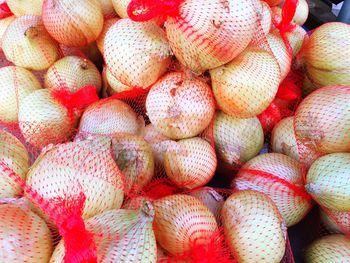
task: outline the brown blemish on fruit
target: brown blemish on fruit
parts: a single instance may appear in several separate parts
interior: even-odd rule
[[[85,70],[88,69],[88,65],[86,59],[84,59],[84,60],[80,65],[81,69]]]
[[[170,91],[170,94],[173,98],[176,94],[176,88],[172,88]]]

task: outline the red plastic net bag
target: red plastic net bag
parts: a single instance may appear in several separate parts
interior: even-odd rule
[[[8,246],[14,241],[12,235],[2,236],[1,242],[6,245],[1,247],[1,258],[12,258],[14,262],[20,261],[31,262],[48,262],[51,256],[54,246],[59,239],[57,232],[62,236],[66,243],[65,250],[66,251],[65,262],[96,262],[96,249],[90,233],[86,231],[82,215],[85,202],[85,196],[79,183],[71,177],[68,178],[69,182],[69,187],[62,186],[61,195],[51,200],[45,199],[8,166],[2,159],[0,163],[2,172],[6,174],[7,178],[24,190],[25,199],[12,199],[6,198],[2,199],[0,207],[6,209],[7,203],[12,204],[20,204],[23,211],[19,210],[13,212],[18,224],[12,217],[3,218],[3,225],[9,227],[14,223],[16,238],[15,246],[19,246],[23,248],[15,251]],[[20,219],[24,211],[29,214],[25,218]],[[33,243],[33,239],[40,239],[38,244]],[[21,251],[26,251],[25,255],[21,255]],[[28,204],[26,200],[31,201]]]
[[[124,178],[113,158],[111,151],[111,140],[107,138],[96,138],[93,140],[86,140],[78,142],[72,142],[56,146],[43,152],[32,166],[27,176],[27,184],[35,191],[47,201],[54,200],[58,198],[64,197],[72,182],[76,181],[81,185],[82,191],[86,197],[82,218],[88,218],[101,213],[107,210],[120,208],[122,204],[124,196]],[[48,176],[51,180],[47,181]]]
[[[52,143],[61,143],[69,140],[74,133],[82,110],[89,104],[98,99],[96,94],[101,88],[101,75],[95,65],[79,50],[70,53],[51,37],[44,25],[41,16],[32,14],[30,12],[15,18],[7,27],[2,36],[2,42],[1,46],[6,59],[14,64],[2,66],[0,73],[0,77],[4,86],[4,95],[0,102],[0,122],[6,126],[19,137],[23,136],[25,141],[33,148],[41,148]]]
[[[97,253],[97,262],[156,262],[157,250],[156,243],[152,227],[152,223],[154,215],[154,211],[153,206],[149,203],[144,203],[139,211],[135,210],[114,209],[95,216],[86,221],[86,229],[92,233],[93,235]],[[62,262],[65,255],[64,244],[64,238],[57,246],[54,251],[50,262]],[[77,260],[79,259],[79,255],[77,255]],[[76,261],[79,262],[86,262],[84,261]]]
[[[0,189],[8,199],[23,195],[31,201],[31,207],[51,228],[55,237],[59,233],[62,238],[53,255],[52,262],[196,262],[235,262],[244,257],[260,259],[270,262],[293,262],[283,221],[284,215],[278,203],[283,198],[283,207],[294,207],[295,203],[301,204],[300,214],[306,213],[312,203],[301,194],[300,172],[292,171],[290,182],[285,178],[277,180],[279,174],[268,177],[268,185],[275,183],[281,191],[267,193],[276,204],[266,197],[260,205],[259,194],[252,194],[252,202],[241,209],[251,212],[247,220],[238,223],[230,217],[223,222],[223,207],[232,191],[201,188],[218,184],[228,189],[230,185],[220,181],[221,169],[229,173],[231,179],[240,167],[260,153],[269,132],[256,116],[264,113],[273,102],[277,106],[281,118],[294,110],[299,98],[298,88],[289,72],[294,44],[291,48],[285,34],[295,27],[290,25],[297,1],[287,1],[280,23],[272,30],[271,10],[264,2],[248,0],[208,1],[189,0],[177,1],[88,1],[44,0],[41,15],[26,15],[15,18],[2,37],[3,54],[14,66],[1,68],[6,85],[4,99],[0,99],[0,121],[24,146],[5,133],[0,145],[2,164],[6,167]],[[246,229],[247,225],[252,231],[252,224],[263,232],[264,224],[255,223],[266,215],[271,218],[272,227],[280,238],[272,243],[269,236],[257,241],[255,234]],[[229,234],[230,224],[234,224],[240,240]],[[110,4],[121,18],[106,19],[114,15]],[[261,248],[254,256],[251,246]]]
[[[34,213],[27,207],[14,202],[2,203],[2,199],[0,199],[1,204],[0,205],[0,257],[3,262],[40,262],[44,263],[49,261],[53,250],[53,242],[50,231],[44,220]]]
[[[244,190],[249,189],[258,191],[266,194],[274,201],[288,226],[294,225],[303,219],[312,207],[313,203],[311,198],[304,189],[303,172],[299,163],[288,156],[276,153],[269,153],[267,154],[259,155],[248,162],[240,169],[237,175],[232,182],[232,188],[239,190]]]

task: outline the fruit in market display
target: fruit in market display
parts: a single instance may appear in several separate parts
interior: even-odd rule
[[[92,62],[87,59],[76,56],[67,56],[55,62],[47,71],[45,78],[45,88],[51,90],[55,90],[64,89],[68,91],[73,93],[77,91],[83,87],[87,85],[91,85],[95,87],[97,92],[99,92],[101,88],[102,84],[101,75],[96,66]]]
[[[5,166],[1,165],[0,166],[2,168],[0,171],[0,198],[6,198],[17,197],[21,195],[22,189],[11,179],[7,176],[6,171],[3,171],[4,168],[10,168],[14,172],[18,174],[22,179],[25,179],[27,173],[30,165],[30,158],[27,150],[25,147],[15,136],[8,132],[1,130],[0,133],[0,159]]]
[[[287,32],[286,35],[293,52],[293,58],[295,58],[301,49],[304,42],[305,41],[307,41],[309,37],[307,33],[304,28],[298,25],[295,25],[291,32]]]
[[[167,176],[178,186],[188,189],[192,189],[203,186],[211,180],[216,170],[217,162],[215,151],[208,142],[203,139],[196,137],[192,138],[184,139],[174,143],[174,147],[168,147],[164,156],[164,166]]]
[[[306,183],[305,188],[310,194],[321,206],[341,212],[350,212],[350,153],[332,153],[319,158],[313,163],[308,172],[306,178]]]
[[[253,1],[249,0],[230,0],[223,4],[219,1],[204,0],[190,0],[181,4],[179,10],[179,15],[175,17],[168,17],[165,23],[166,32],[172,50],[179,61],[185,66],[194,72],[201,73],[208,69],[212,69],[224,65],[239,55],[248,45],[254,36],[257,26],[257,12]]]
[[[166,197],[164,197],[153,202],[155,210],[154,228],[156,239],[160,246],[172,255],[180,255],[185,252],[189,251],[192,247],[202,245],[208,245],[213,235],[219,230],[214,216],[208,208],[200,201],[196,198],[192,196],[181,194],[177,194]]]
[[[248,49],[241,54],[229,63],[223,66],[210,70],[213,92],[217,103],[221,110],[227,114],[239,118],[249,118],[254,117],[262,112],[267,108],[274,98],[277,92],[281,79],[282,81],[278,63],[274,56],[266,51],[257,49]]]
[[[112,99],[105,100],[101,100],[90,105],[84,112],[82,116],[80,121],[78,134],[83,136],[94,135],[112,135],[123,132],[126,133],[137,134],[142,126],[140,120],[135,112],[129,105],[124,102],[120,100]]]
[[[6,2],[10,9],[13,14],[18,17],[20,16],[27,15],[41,15],[42,13],[43,0],[33,0],[29,1],[17,0],[6,0]]]
[[[151,88],[146,100],[146,110],[152,124],[164,135],[172,139],[180,139],[192,137],[197,135],[205,129],[210,123],[215,112],[215,101],[210,86],[200,79],[187,77],[185,73],[177,72],[173,72],[167,74],[156,82]]]
[[[226,239],[232,253],[240,263],[253,262],[279,263],[285,252],[287,229],[282,217],[273,201],[267,195],[254,191],[248,190],[246,191],[239,191],[232,194],[225,202],[222,208],[222,220]]]
[[[132,89],[132,87],[127,86],[123,84],[112,75],[108,69],[108,68],[105,67],[102,73],[102,78],[106,79],[105,80],[106,90],[109,95],[113,95],[114,94]]]
[[[22,16],[17,18],[9,25],[2,38],[2,48],[7,59],[16,65],[32,70],[43,70],[49,68],[59,57],[59,47],[57,43],[48,33],[40,16],[30,15]]]
[[[350,25],[338,22],[325,23],[311,32],[308,24],[309,0],[141,0],[0,0],[0,137],[0,262],[56,263],[95,262],[148,263],[214,263],[294,263],[293,257],[304,253],[306,263],[350,262],[350,171]]]
[[[304,64],[307,77],[310,79],[311,83],[317,87],[321,87],[329,85],[350,85],[350,49],[348,48],[350,45],[350,25],[338,22],[332,22],[330,23],[326,23],[315,29],[302,49],[300,55],[300,59]]]
[[[42,17],[45,27],[52,37],[58,42],[67,46],[82,47],[96,40],[102,30],[103,24],[103,17],[102,8],[99,0],[91,0],[87,1],[83,0],[77,0],[73,1],[69,0],[45,0],[43,4]]]
[[[300,156],[299,154],[297,142],[295,136],[294,127],[293,122],[294,124],[294,119],[292,116],[283,119],[279,122],[277,124],[272,131],[271,136],[271,143],[272,151],[277,153],[281,153],[291,157],[298,161],[300,160]]]
[[[108,19],[104,20],[104,22],[103,27],[101,32],[96,40],[97,48],[98,46],[99,51],[103,54],[104,41],[106,34],[110,28],[112,26],[120,19],[118,18],[110,18],[112,19]]]
[[[13,66],[8,66],[0,68],[0,88],[2,96],[0,98],[0,121],[3,122],[9,123],[18,121],[18,117],[19,107],[26,97],[27,96],[37,90],[41,89],[41,85],[36,77],[30,71],[25,69],[21,67]]]
[[[53,250],[53,242],[49,228],[40,217],[28,209],[12,204],[0,204],[0,256],[2,262],[24,262],[47,263],[49,260]]]
[[[123,176],[113,158],[111,151],[112,143],[110,139],[101,137],[77,142],[71,142],[55,146],[43,152],[32,166],[27,176],[27,184],[45,200],[51,203],[53,203],[69,195],[74,183],[78,183],[86,197],[82,218],[86,219],[108,210],[120,208],[123,202],[124,194]]]
[[[288,156],[277,153],[266,153],[258,156],[244,164],[232,181],[232,188],[238,190],[245,190],[249,189],[261,192],[269,196],[274,201],[285,221],[288,227],[294,225],[303,219],[313,206],[312,198],[305,192],[302,169],[301,165],[295,160]]]
[[[309,147],[306,147],[302,144],[298,144],[295,133],[294,126],[294,117],[290,116],[292,117],[287,117],[278,122],[272,131],[271,136],[271,147],[273,152],[285,154],[302,163],[304,166],[309,167],[312,163],[318,157],[319,153],[314,151],[315,150]]]
[[[221,214],[222,206],[224,203],[224,197],[217,191],[213,188],[209,187],[201,187],[203,188],[198,188],[190,191],[188,194],[197,198],[205,204],[213,214],[217,221],[219,225],[221,221]]]
[[[127,18],[119,20],[109,28],[104,38],[103,55],[108,69],[113,76],[125,85],[133,87],[135,86],[143,88],[147,88],[158,80],[159,77],[165,73],[170,62],[171,51],[164,31],[154,22],[137,23]]]
[[[168,148],[175,144],[175,142],[169,139],[169,138],[158,131],[153,124],[148,124],[142,129],[140,133],[143,138],[149,143],[152,148],[156,164],[157,165],[162,165],[164,160],[164,156],[166,152],[167,148]]]
[[[135,210],[115,209],[103,213],[86,220],[86,229],[92,233],[96,246],[98,262],[109,262],[156,263],[157,257],[157,246],[152,226],[154,215],[154,210],[151,204],[148,202],[143,205],[139,211]],[[63,263],[65,254],[64,240],[61,240],[55,249],[49,263]]]
[[[208,126],[204,133],[205,138],[211,140],[213,135],[216,152],[218,156],[218,159],[228,165],[236,168],[240,166],[257,155],[263,146],[264,140],[264,134],[259,120],[255,117],[243,119],[242,118],[238,118],[228,115],[221,111],[217,111],[213,120],[213,123]]]
[[[118,15],[119,17],[124,18],[128,18],[127,8],[131,1],[132,0],[111,0],[113,6],[115,11]]]
[[[256,5],[255,8],[257,11],[258,21],[258,25],[253,39],[252,42],[257,42],[262,41],[262,37],[266,37],[266,36],[270,31],[272,24],[271,9],[268,4],[265,1],[259,0],[253,3]]]
[[[24,137],[27,142],[36,147],[41,148],[51,143],[55,144],[63,142],[69,139],[73,132],[75,127],[76,120],[70,118],[67,108],[56,100],[47,89],[41,89],[33,92],[25,97],[19,106],[18,117],[19,126]]]
[[[292,21],[296,24],[299,25],[303,25],[306,21],[308,17],[309,12],[309,8],[308,3],[306,0],[298,0],[298,1],[295,13]]]
[[[0,19],[0,49],[1,51],[2,39],[4,34],[9,25],[15,20],[15,16],[11,16],[4,18]]]
[[[342,262],[348,262],[350,259],[350,239],[343,235],[339,234],[330,235],[324,236],[320,238],[315,241],[309,246],[305,252],[304,258],[306,263],[319,263]]]
[[[277,60],[279,65],[281,74],[281,78],[282,80],[286,77],[289,72],[291,67],[292,57],[288,52],[287,48],[283,41],[282,37],[278,31],[275,30],[268,34],[266,38],[269,46],[269,48],[274,56]],[[267,51],[269,51],[268,48]]]
[[[306,148],[305,154],[309,153],[309,149],[313,152],[318,153],[319,155],[337,152],[346,152],[350,151],[350,138],[349,134],[350,130],[350,87],[346,86],[329,86],[318,89],[305,98],[297,108],[294,119],[294,125],[296,138],[300,145]],[[302,157],[304,158],[303,152],[301,152]]]
[[[154,174],[154,159],[152,149],[150,145],[141,137],[136,135],[121,133],[112,136],[112,152],[119,168],[124,176],[124,180],[125,190],[128,194],[131,191],[140,191],[146,185],[151,181]]]

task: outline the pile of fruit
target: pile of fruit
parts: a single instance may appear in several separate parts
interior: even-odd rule
[[[0,262],[52,263],[57,262],[123,262],[128,263],[183,262],[294,263],[287,230],[302,221],[316,205],[320,215],[320,229],[312,244],[302,250],[304,260],[311,263],[350,262],[350,26],[342,23],[327,23],[309,33],[302,27],[308,16],[307,0],[7,0],[0,3]]]

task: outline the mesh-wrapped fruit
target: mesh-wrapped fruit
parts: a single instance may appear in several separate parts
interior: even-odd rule
[[[265,110],[275,97],[281,80],[281,76],[279,66],[274,56],[266,51],[255,49],[248,49],[229,63],[223,66],[210,70],[212,82],[213,92],[218,105],[224,113],[240,118],[248,118],[256,116]]]
[[[169,73],[159,80],[151,89],[147,97],[146,104],[147,114],[152,124],[162,133],[166,136],[172,139],[180,139],[192,137],[197,135],[205,129],[210,123],[215,112],[215,103],[212,92],[209,85],[202,80],[188,77],[183,73]]]
[[[310,197],[306,192],[304,188],[303,175],[300,164],[295,160],[288,156],[277,153],[269,153],[267,154],[259,155],[248,162],[242,167],[232,183],[232,187],[239,190],[243,190],[250,189],[264,193],[270,197],[277,206],[287,225],[287,226],[291,226],[302,220],[312,207],[313,203]]]
[[[225,202],[222,209],[222,218],[226,239],[232,252],[238,261],[243,263],[247,262],[276,263],[280,262],[285,252],[287,229],[278,209],[271,199],[267,195],[254,191],[246,190],[248,191],[239,191],[231,195]]]

